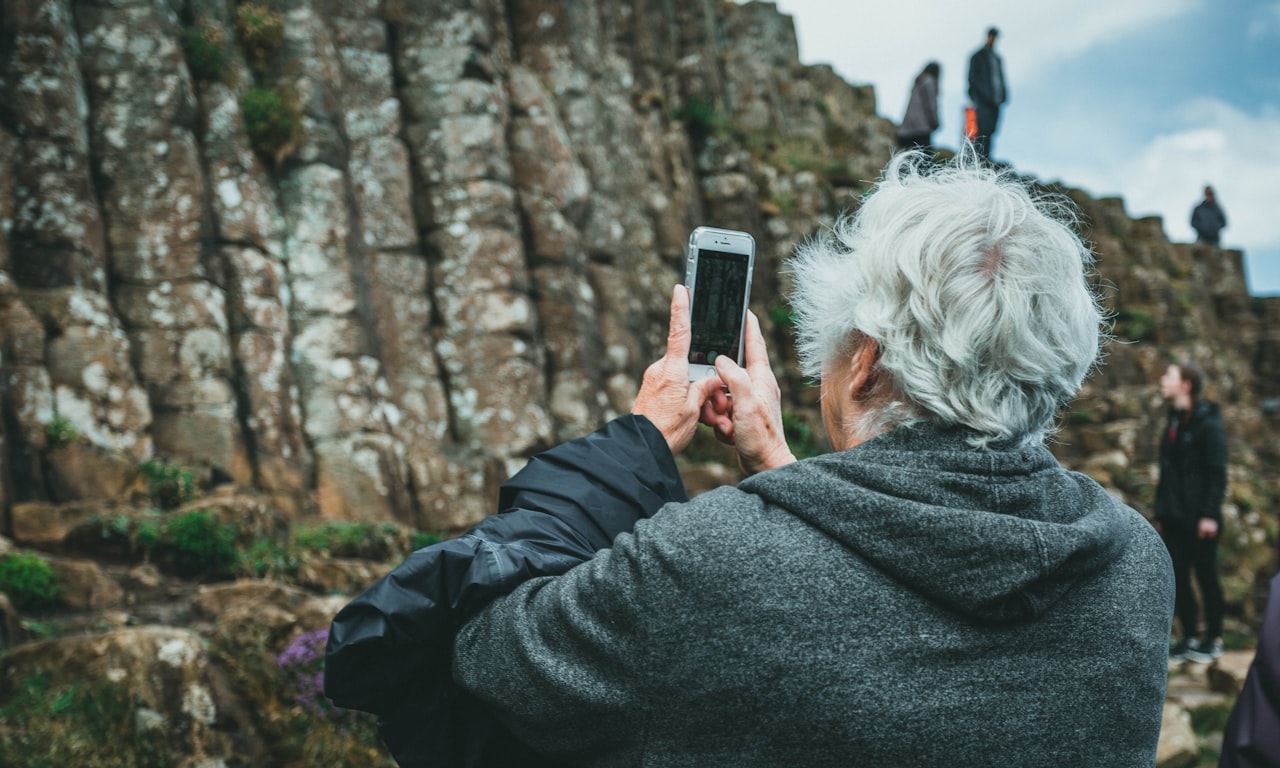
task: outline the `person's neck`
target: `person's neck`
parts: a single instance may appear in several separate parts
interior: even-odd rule
[[[1176,411],[1189,411],[1194,403],[1189,395],[1179,395],[1172,400],[1171,403],[1172,408]]]

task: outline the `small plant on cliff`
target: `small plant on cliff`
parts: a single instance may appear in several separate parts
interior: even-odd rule
[[[698,96],[691,96],[678,108],[674,111],[672,118],[683,122],[695,146],[699,146],[712,136],[718,135],[725,131],[727,124],[725,119],[715,111],[714,103],[709,98]]]
[[[47,561],[35,554],[13,552],[0,557],[0,591],[4,592],[17,607],[25,609],[38,609],[56,605],[61,592],[61,588],[57,574]]]
[[[376,560],[383,560],[400,553],[404,545],[400,540],[400,532],[394,525],[363,522],[329,521],[317,526],[299,525],[293,531],[293,541],[302,550],[319,551],[336,557],[353,557]]]
[[[443,537],[436,533],[425,531],[413,531],[410,542],[411,550],[414,551],[433,545],[442,541]]]
[[[1149,313],[1139,310],[1121,310],[1115,313],[1113,324],[1113,332],[1118,338],[1136,341],[1154,341],[1159,323]]]
[[[276,665],[283,682],[283,690],[290,700],[287,704],[294,732],[293,746],[300,751],[305,765],[376,765],[390,762],[384,750],[378,749],[371,718],[363,713],[334,707],[323,694],[323,664],[329,630],[324,628],[299,634],[276,658]]]
[[[297,636],[277,658],[276,663],[283,676],[286,687],[295,702],[313,716],[331,718],[350,718],[354,711],[336,709],[323,694],[323,663],[329,630],[325,628],[302,633]]]
[[[246,3],[237,8],[235,22],[237,32],[251,64],[257,72],[261,73],[284,42],[284,24],[278,13],[270,9],[267,5],[258,3]]]
[[[196,490],[193,471],[181,465],[157,460],[149,460],[139,465],[139,473],[147,484],[149,498],[162,509],[171,509],[195,498]]]
[[[188,574],[203,573],[214,576],[227,576],[233,574],[238,561],[235,545],[237,533],[234,525],[219,522],[214,514],[206,510],[195,510],[170,518],[166,525],[166,537],[173,546],[179,572]]]
[[[239,556],[239,573],[254,578],[280,578],[296,574],[300,566],[300,559],[295,549],[287,544],[270,538],[254,540],[246,551]]]
[[[50,449],[79,441],[82,437],[67,418],[60,416],[55,416],[46,426],[46,447]]]
[[[251,143],[255,150],[277,164],[291,153],[303,136],[302,111],[296,100],[283,94],[279,90],[268,88],[253,88],[241,98],[241,108],[245,127]]]
[[[229,61],[229,56],[223,31],[205,20],[194,26],[184,29],[181,36],[182,46],[189,67],[194,78],[198,80],[213,82],[223,80],[226,75]]]

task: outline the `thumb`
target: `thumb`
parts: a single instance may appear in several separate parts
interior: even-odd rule
[[[738,365],[729,356],[721,355],[716,358],[715,363],[717,374],[732,395],[736,390],[745,394],[751,388],[751,380],[745,369]]]

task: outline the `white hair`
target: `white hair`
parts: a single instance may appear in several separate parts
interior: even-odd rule
[[[1043,440],[1059,409],[1074,397],[1099,355],[1104,317],[1088,279],[1094,260],[1073,229],[1076,208],[1064,197],[1037,193],[1011,173],[985,166],[967,144],[954,162],[934,165],[920,151],[897,154],[857,213],[800,246],[788,265],[795,281],[792,297],[800,361],[805,375],[819,378],[828,367],[843,361],[867,338],[879,344],[878,369],[889,378],[872,395],[866,419],[856,427],[865,438],[898,426],[923,421],[966,426],[979,433],[970,442],[979,447],[997,439]]]

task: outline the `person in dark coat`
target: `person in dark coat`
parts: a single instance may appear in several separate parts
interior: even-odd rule
[[[1008,100],[1008,90],[1001,58],[995,51],[995,45],[999,32],[997,28],[992,27],[987,31],[987,43],[970,57],[968,76],[968,95],[976,111],[977,125],[977,135],[973,142],[981,155],[988,159],[992,158],[994,143],[993,138],[998,126],[1001,108]]]
[[[802,247],[791,262],[798,345],[804,374],[820,379],[822,418],[834,452],[798,462],[784,439],[780,394],[757,318],[748,317],[744,367],[721,357],[709,388],[688,381],[688,293],[673,290],[667,349],[646,372],[631,413],[663,437],[648,443],[664,464],[686,447],[700,421],[734,447],[747,479],[684,501],[674,498],[582,563],[559,575],[529,579],[467,619],[453,642],[453,679],[536,752],[573,765],[720,766],[1081,766],[1154,764],[1163,707],[1173,587],[1168,555],[1150,524],[1087,477],[1062,468],[1043,444],[1058,412],[1075,394],[1097,357],[1102,313],[1086,277],[1091,258],[1073,229],[1016,176],[991,168],[965,147],[957,163],[937,165],[921,150],[898,153],[858,212]],[[558,458],[562,445],[543,456],[588,484],[634,486],[640,478],[619,461],[607,472]],[[512,481],[545,497],[560,498],[562,484],[529,483],[522,471]],[[600,446],[611,452],[633,431]]]
[[[896,130],[896,139],[900,149],[920,148],[929,149],[932,143],[932,134],[939,127],[938,108],[938,97],[940,66],[937,62],[929,62],[915,79],[910,96],[908,107],[903,120]]]
[[[684,484],[662,433],[643,416],[629,415],[611,421],[591,435],[568,442],[535,457],[501,489],[497,505],[502,514],[490,516],[459,537],[420,549],[342,608],[332,622],[326,652],[324,692],[337,706],[375,713],[381,738],[401,768],[550,768],[560,763],[538,754],[514,738],[489,710],[455,683],[450,676],[450,652],[455,634],[464,621],[495,599],[532,578],[560,574],[585,561],[667,503],[688,501]]]
[[[1223,654],[1221,635],[1225,607],[1217,566],[1217,551],[1222,525],[1222,506],[1227,484],[1227,459],[1225,433],[1218,405],[1202,399],[1204,374],[1197,366],[1186,364],[1169,365],[1160,380],[1161,395],[1170,406],[1160,443],[1159,472],[1155,504],[1155,524],[1167,545],[1173,564],[1176,588],[1176,609],[1181,636],[1169,653],[1172,659],[1207,662]],[[1190,580],[1193,572],[1203,601],[1206,624],[1202,635],[1199,630],[1199,606]]]
[[[1224,730],[1220,755],[1219,768],[1275,768],[1280,765],[1280,573],[1271,579],[1268,602],[1253,661]]]
[[[1219,244],[1220,232],[1228,223],[1224,212],[1216,200],[1213,187],[1207,186],[1204,189],[1204,198],[1193,210],[1190,222],[1197,235],[1197,242],[1215,246]]]

